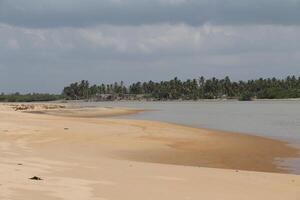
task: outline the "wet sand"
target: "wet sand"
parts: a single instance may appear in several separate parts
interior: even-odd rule
[[[138,111],[112,108],[105,108],[93,109],[92,113],[87,116],[79,116],[83,112],[88,114],[90,110],[72,111],[76,117],[71,116],[69,111],[62,109],[53,109],[46,115],[16,111],[3,104],[0,108],[0,178],[0,199],[128,199],[197,199],[201,198],[212,199],[300,199],[300,177],[296,175],[269,173],[261,172],[273,172],[288,173],[288,169],[282,169],[278,163],[281,159],[298,156],[298,150],[291,147],[280,141],[259,137],[194,128],[159,122],[132,120],[124,120],[105,118],[93,118],[93,116],[109,116],[110,109],[115,116],[117,112],[131,114]],[[43,177],[42,181],[34,181],[27,179],[34,176]],[[49,112],[40,108],[37,112]]]

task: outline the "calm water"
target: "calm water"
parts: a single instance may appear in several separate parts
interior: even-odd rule
[[[294,144],[300,144],[300,101],[266,101],[244,102],[228,101],[208,102],[202,101],[204,102],[106,102],[88,103],[85,105],[107,107],[121,107],[140,108],[151,109],[152,111],[142,113],[135,115],[125,116],[121,118],[127,118],[153,120],[177,123],[198,127],[232,131],[270,137],[292,142]]]
[[[113,107],[124,107],[150,109],[153,111],[141,113],[136,115],[124,116],[122,118],[142,119],[162,121],[176,123],[198,127],[238,132],[274,138],[289,142],[291,145],[300,146],[300,101],[257,101],[249,102],[227,101],[219,101],[215,102],[209,101],[203,101],[199,102],[108,102],[86,103],[84,104],[90,106]],[[298,174],[300,171],[300,159],[286,161],[288,165],[293,165],[293,168],[297,169]]]

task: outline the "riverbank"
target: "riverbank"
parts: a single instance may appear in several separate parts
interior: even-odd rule
[[[284,169],[279,166],[280,159],[298,156],[298,150],[288,146],[284,142],[260,137],[200,129],[165,123],[149,121],[113,119],[107,118],[93,118],[97,116],[103,116],[139,112],[133,109],[99,108],[88,109],[76,108],[32,109],[38,113],[47,113],[47,115],[35,114],[31,110],[23,111],[17,111],[6,105],[1,105],[0,110],[1,127],[0,136],[1,159],[0,163],[1,175],[0,197],[4,199],[100,199],[144,199],[147,192],[150,199],[197,199],[201,198],[216,199],[282,199],[286,198],[295,199],[299,198],[300,176],[294,175],[239,171],[244,170],[287,173],[289,169]],[[40,176],[43,181],[34,181],[27,179],[33,176]],[[224,168],[229,170],[206,168],[202,167]],[[169,188],[178,188],[177,192]]]

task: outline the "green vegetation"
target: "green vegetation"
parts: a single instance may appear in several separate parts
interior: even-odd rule
[[[296,98],[300,98],[300,77],[290,76],[284,79],[269,78],[265,79],[261,78],[260,79],[245,81],[231,81],[229,77],[222,79],[213,78],[209,79],[202,77],[195,79],[190,79],[183,81],[177,78],[168,81],[154,82],[153,81],[132,83],[131,85],[125,86],[123,82],[111,84],[90,85],[90,82],[84,80],[79,82],[73,83],[63,89],[62,95],[34,93],[24,94],[17,93],[11,94],[0,94],[0,102],[23,102],[46,101],[50,101],[62,99],[75,100],[187,100],[210,99],[237,99],[243,101],[249,101],[255,99],[273,99]]]
[[[47,94],[29,93],[31,94],[21,94],[17,93],[11,94],[3,94],[3,92],[0,96],[0,102],[26,102],[43,101],[51,101],[60,99],[64,98],[61,95]]]
[[[147,82],[137,82],[125,87],[123,82],[111,84],[90,85],[88,81],[84,81],[73,83],[63,89],[63,96],[67,99],[77,100],[82,99],[107,100],[123,99],[130,100],[142,99],[153,100],[186,100],[209,99],[216,99],[221,98],[245,100],[260,99],[296,98],[300,98],[300,77],[290,76],[284,79],[268,78],[267,80],[262,78],[255,80],[232,82],[228,76],[223,79],[212,78],[207,80],[203,77],[196,79],[190,79],[183,81],[177,78],[167,81],[155,82],[151,81]]]
[[[240,101],[251,101],[253,98],[253,96],[250,92],[246,91],[242,93],[239,98]]]

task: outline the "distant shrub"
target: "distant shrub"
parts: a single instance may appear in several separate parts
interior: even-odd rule
[[[1,94],[0,97],[0,102],[28,102],[45,101],[52,101],[62,99],[62,97],[61,95],[47,94],[35,93],[23,94],[15,93],[13,94]]]
[[[269,88],[264,90],[259,93],[258,94],[258,98],[263,99],[272,99],[295,98],[299,98],[300,96],[300,89],[292,89],[274,88]]]
[[[245,92],[241,94],[239,98],[239,101],[251,101],[253,97],[251,93],[249,92]]]

